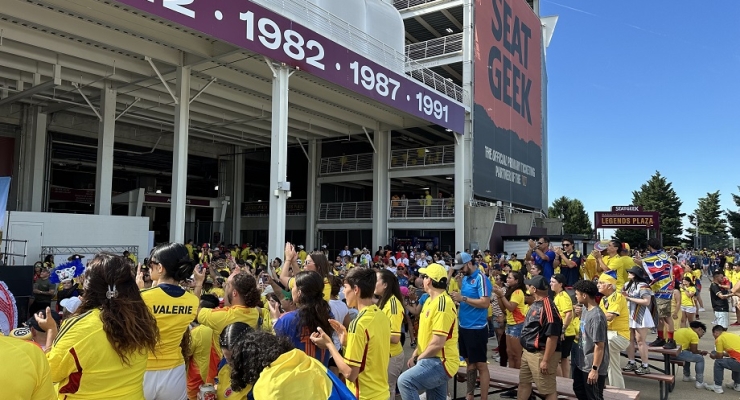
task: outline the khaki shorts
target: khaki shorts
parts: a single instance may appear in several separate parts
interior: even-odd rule
[[[658,311],[658,316],[662,318],[671,318],[672,299],[665,299],[655,298]]]
[[[520,384],[528,384],[535,383],[537,386],[537,392],[542,395],[552,394],[557,392],[556,379],[557,375],[556,371],[561,357],[560,352],[555,352],[549,361],[547,375],[541,375],[539,366],[545,352],[532,353],[523,349],[520,371],[519,375],[520,379]]]

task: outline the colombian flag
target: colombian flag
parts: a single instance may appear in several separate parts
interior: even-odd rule
[[[674,283],[671,275],[672,265],[668,256],[664,251],[658,251],[648,254],[643,260],[643,266],[650,277],[651,281],[651,288],[656,298],[667,299],[671,299],[674,287]]]

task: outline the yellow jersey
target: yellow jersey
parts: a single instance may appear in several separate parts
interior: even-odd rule
[[[513,292],[509,302],[518,304],[517,306],[512,312],[502,306],[501,308],[505,309],[506,315],[506,325],[516,325],[524,322],[528,307],[525,302],[525,296],[523,290],[518,289]]]
[[[716,352],[718,353],[727,352],[729,356],[738,361],[740,361],[740,337],[736,334],[728,332],[723,332],[715,341]]]
[[[191,260],[194,259],[194,253],[193,246],[190,244],[186,244],[185,246],[188,253],[189,257]]]
[[[231,369],[228,364],[224,364],[218,372],[218,383],[216,388],[218,400],[246,400],[249,392],[252,389],[250,385],[240,391],[236,392],[231,389],[231,382],[230,377],[231,373]],[[297,387],[301,387],[304,385],[294,385]]]
[[[576,336],[580,324],[580,320],[573,312],[573,305],[572,300],[568,294],[565,290],[561,291],[561,292],[554,296],[554,303],[564,324],[566,317],[566,313],[570,311],[574,315],[570,323],[565,329],[565,336]]]
[[[203,308],[198,312],[197,317],[199,323],[212,329],[214,339],[214,343],[218,343],[220,334],[229,325],[236,322],[241,322],[246,324],[256,330],[258,327],[260,313],[257,308],[250,308],[239,305],[232,306],[216,309]],[[219,358],[223,355],[220,346],[216,346]]]
[[[323,297],[324,300],[328,302],[331,298],[331,285],[329,282],[328,278],[324,278]],[[292,289],[295,284],[295,278],[293,277],[289,279],[288,290],[292,290]]]
[[[199,303],[198,298],[194,295],[175,285],[161,284],[157,286],[141,290],[141,296],[157,321],[160,335],[160,339],[154,354],[149,354],[147,370],[165,370],[175,368],[185,363],[180,346],[183,336],[189,329],[189,324],[195,320]]]
[[[344,361],[351,367],[357,367],[361,370],[355,382],[347,381],[347,386],[358,400],[388,400],[388,371],[390,348],[391,323],[386,315],[375,305],[363,308],[355,319],[351,322],[347,331],[347,343],[344,354]]]
[[[52,383],[51,370],[43,351],[36,345],[28,341],[6,336],[0,334],[0,353],[4,359],[0,366],[0,380],[2,384],[3,398],[10,400],[47,400],[57,398],[57,394]]]
[[[147,354],[145,350],[128,354],[128,364],[123,363],[111,344],[104,330],[99,309],[95,309],[65,320],[54,342],[53,349],[46,354],[52,373],[51,380],[59,383],[59,397],[66,400],[81,399],[121,399],[144,400],[143,381],[147,365]],[[182,337],[181,332],[177,337],[178,345]]]
[[[698,345],[699,343],[699,337],[697,333],[690,328],[681,328],[674,331],[674,339],[677,345],[681,346],[681,350],[690,350],[691,344]]]
[[[433,356],[440,358],[442,362],[448,377],[452,377],[457,373],[460,363],[458,347],[458,329],[457,310],[454,303],[447,293],[443,293],[435,298],[430,298],[425,302],[422,310],[419,316],[419,328],[417,338],[418,354],[423,353],[431,341],[433,335],[446,337],[446,339],[443,349]]]
[[[457,280],[458,279],[452,278],[449,283],[448,286],[448,293],[451,292],[460,292],[460,286]]]
[[[255,384],[252,392],[255,399],[287,400],[300,399],[328,399],[332,393],[333,383],[328,376],[326,367],[319,361],[296,348],[281,355],[261,372],[260,376]]]
[[[391,337],[395,336],[400,338],[402,325],[404,320],[404,309],[400,300],[396,296],[391,296],[384,306],[382,310],[390,321],[390,333]],[[399,343],[390,343],[390,357],[395,357],[403,352],[403,348],[399,340]]]
[[[696,287],[692,286],[688,286],[680,289],[681,295],[681,307],[694,307],[694,300],[693,296],[696,294]]]
[[[510,260],[509,263],[511,266],[511,270],[514,271],[520,271],[522,267],[522,263],[516,259],[512,260]]]
[[[189,352],[192,356],[187,364],[187,378],[188,398],[191,400],[196,400],[200,385],[207,383],[215,383],[215,378],[217,373],[217,369],[220,359],[216,350],[219,344],[213,342],[214,338],[212,329],[203,325],[199,325],[190,330],[191,338]]]
[[[210,289],[206,294],[211,294],[215,296],[220,299],[220,300],[225,298],[225,293],[223,288],[214,287]]]
[[[619,335],[629,340],[630,336],[629,329],[629,314],[627,302],[623,295],[616,291],[609,296],[606,296],[602,298],[600,305],[601,309],[607,317],[609,313],[614,314],[615,317],[610,321],[607,322],[607,329],[615,331]]]

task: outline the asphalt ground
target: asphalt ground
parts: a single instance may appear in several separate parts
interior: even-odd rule
[[[724,393],[720,394],[704,389],[697,389],[694,382],[682,382],[683,367],[677,367],[676,373],[677,377],[674,390],[668,396],[668,400],[696,400],[700,398],[709,399],[740,399],[740,392],[736,392],[730,388],[724,387]],[[714,339],[711,333],[712,323],[714,316],[709,296],[708,289],[710,283],[704,276],[701,295],[706,311],[699,313],[700,319],[707,327],[707,333],[700,339],[699,350],[714,351]],[[651,380],[626,376],[625,381],[627,389],[640,391],[640,400],[660,400],[658,382]],[[713,383],[714,376],[713,372],[714,360],[706,355],[705,360],[704,378],[706,382]],[[466,383],[458,383],[457,392],[453,397],[464,398],[466,389]],[[494,338],[489,343],[489,351],[488,358],[492,364],[496,363],[491,357],[492,351],[497,345]],[[732,382],[730,372],[725,369],[724,374],[723,385]],[[730,326],[728,332],[735,334],[740,334],[740,326]],[[414,349],[409,347],[409,342],[407,338],[405,352],[407,359],[412,353]],[[450,379],[448,386],[448,393],[453,396],[453,383]],[[735,314],[730,313],[730,323],[736,322]],[[501,399],[498,394],[489,395],[489,399]],[[652,334],[647,338],[649,342],[655,339],[658,335]],[[662,367],[662,362],[651,361],[652,365]],[[691,369],[691,376],[695,376],[693,363]],[[622,357],[622,365],[626,364],[626,359]],[[401,399],[400,395],[396,398]]]

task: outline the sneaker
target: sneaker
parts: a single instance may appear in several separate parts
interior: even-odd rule
[[[705,382],[704,384],[704,388],[708,390],[714,391],[715,393],[720,394],[724,393],[723,387],[712,384],[710,384]]]
[[[662,347],[665,349],[676,349],[677,347],[677,345],[674,339],[669,339]]]
[[[517,390],[510,390],[500,394],[500,397],[505,398],[517,398]]]
[[[684,376],[682,380],[684,382],[691,382],[696,380],[696,378],[692,376]]]
[[[731,383],[727,383],[726,385],[725,383],[725,387],[732,389],[736,391],[740,392],[740,384]]]
[[[695,382],[695,387],[698,389],[700,389],[704,388],[705,384],[702,382],[697,382],[699,381]]]
[[[706,311],[705,308],[701,307],[703,308],[699,308],[699,312],[705,312]]]
[[[628,372],[635,371],[638,369],[638,365],[637,364],[632,362],[628,362],[626,366],[622,368],[622,371]]]
[[[657,338],[656,340],[648,344],[649,347],[661,347],[666,344],[666,341],[662,338]]]
[[[639,365],[635,371],[635,374],[640,375],[645,375],[650,373],[650,371],[649,367],[647,367],[640,365],[640,367]]]

